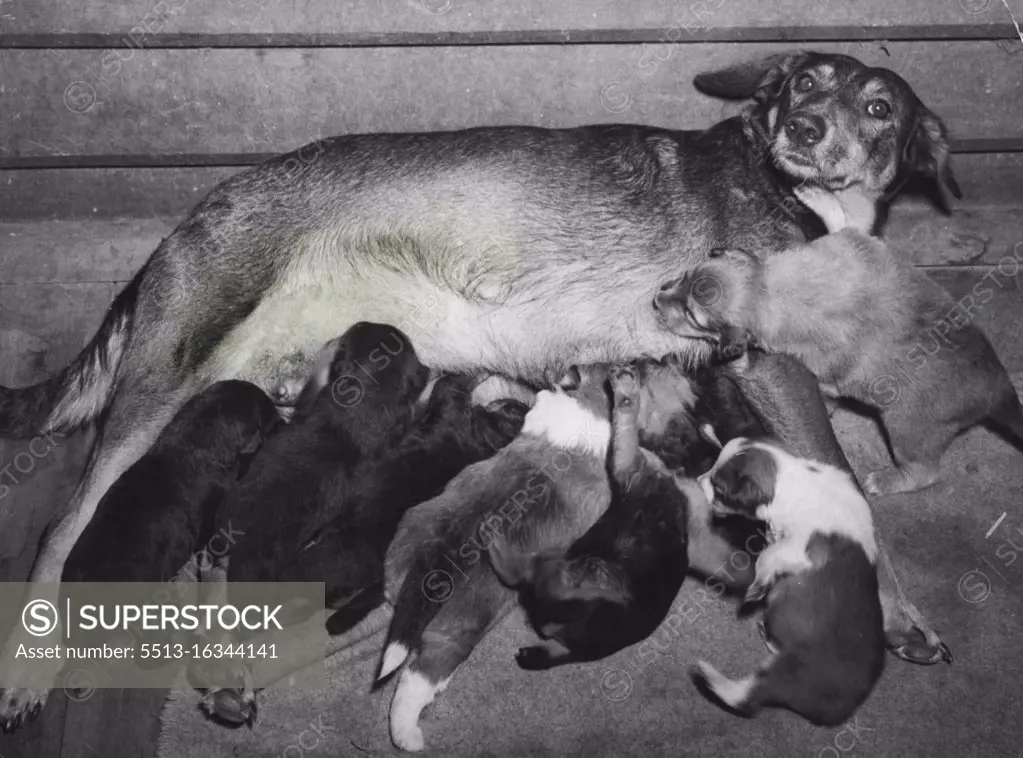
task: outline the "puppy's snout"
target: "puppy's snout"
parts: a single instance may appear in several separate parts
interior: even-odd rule
[[[800,113],[791,115],[785,122],[784,127],[793,143],[801,147],[810,147],[820,142],[825,136],[827,125],[823,118],[812,114]]]

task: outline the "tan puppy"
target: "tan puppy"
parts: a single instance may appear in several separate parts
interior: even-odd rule
[[[851,398],[876,408],[888,433],[896,467],[868,474],[863,485],[873,494],[913,491],[938,482],[941,456],[955,437],[976,424],[990,425],[1023,448],[1023,410],[1006,371],[983,333],[969,322],[973,313],[882,241],[869,235],[875,221],[875,199],[854,188],[834,193],[800,187],[795,192],[824,221],[832,233],[813,242],[761,259],[740,250],[719,251],[689,274],[664,285],[654,299],[663,324],[680,335],[714,340],[738,327],[747,330],[768,348],[796,354],[818,377],[829,396]],[[975,296],[990,299],[992,290],[975,291]]]

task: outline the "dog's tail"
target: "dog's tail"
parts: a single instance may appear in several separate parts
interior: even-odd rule
[[[98,331],[85,348],[57,375],[30,387],[19,388],[0,387],[0,438],[26,438],[41,432],[72,432],[96,418],[106,406],[114,381],[115,374],[132,328],[137,301],[139,276],[135,278],[117,297],[109,309]]]

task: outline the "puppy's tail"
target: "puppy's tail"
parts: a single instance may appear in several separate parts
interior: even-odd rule
[[[756,695],[760,677],[760,674],[752,674],[740,680],[732,680],[722,674],[710,664],[701,660],[697,664],[692,676],[698,689],[733,713],[747,717],[753,717],[759,709]]]
[[[0,387],[0,438],[27,438],[41,432],[72,432],[96,418],[106,406],[114,380],[115,374],[132,328],[137,299],[139,277],[135,278],[118,296],[110,307],[97,333],[84,349],[58,375],[30,387],[20,388]]]
[[[707,662],[699,661],[693,673],[694,683],[703,693],[733,713],[749,718],[754,717],[763,707],[781,707],[798,714],[814,725],[831,727],[840,725],[849,719],[866,699],[880,674],[880,669],[871,680],[844,677],[840,685],[830,681],[826,671],[814,670],[814,664],[793,651],[783,651],[771,656],[757,672],[738,680],[728,679]]]

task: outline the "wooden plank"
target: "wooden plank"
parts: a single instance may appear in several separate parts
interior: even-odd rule
[[[135,50],[121,62],[113,53],[98,51],[0,51],[0,70],[5,70],[4,112],[12,114],[8,137],[0,146],[0,159],[38,156],[219,154],[280,152],[332,134],[383,131],[416,131],[511,123],[558,126],[624,121],[699,129],[736,110],[737,106],[697,94],[690,83],[693,74],[748,58],[788,51],[789,44],[724,45],[651,47],[629,45],[544,47],[446,48],[399,48],[292,50]],[[1015,139],[1023,118],[1023,98],[1018,97],[1023,57],[1011,55],[990,42],[827,44],[819,48],[852,54],[870,64],[887,65],[903,74],[948,123],[956,139]]]
[[[182,218],[189,209],[220,181],[240,170],[225,168],[189,168],[177,169],[0,171],[0,220],[69,219],[127,217],[144,218],[159,216]],[[1023,155],[1019,154],[956,155],[952,165],[967,202],[972,206],[1011,205],[1023,200]],[[0,233],[0,255],[8,242],[7,236]]]
[[[1009,13],[999,0],[967,0],[936,3],[931,0],[860,0],[854,3],[830,3],[807,12],[806,2],[769,0],[711,0],[683,3],[668,0],[564,0],[555,4],[542,0],[519,0],[514,3],[496,3],[485,0],[408,0],[398,3],[375,0],[283,0],[270,4],[256,0],[129,0],[116,3],[83,3],[72,0],[52,0],[46,3],[23,3],[5,19],[6,35],[87,34],[130,34],[134,29],[145,46],[151,46],[149,38],[162,34],[353,35],[377,35],[376,45],[383,39],[403,40],[414,35],[447,34],[503,35],[512,32],[558,32],[567,42],[586,32],[687,29],[702,24],[716,30],[841,27],[871,30],[888,27],[1004,27],[1010,24]],[[1008,0],[1017,17],[1023,17],[1023,0]]]
[[[135,168],[140,169],[155,168],[240,167],[256,165],[279,154],[274,152],[248,152],[246,153],[218,154],[201,153],[197,154],[88,155],[63,156],[59,155],[0,158],[0,170],[75,169]],[[1023,153],[1023,137],[980,139],[949,139],[950,149],[953,154]]]
[[[215,184],[240,170],[228,168],[185,168],[179,169],[78,170],[0,171],[0,220],[52,218],[79,218],[119,216],[144,217],[159,215],[182,215],[207,193]],[[0,251],[7,241],[0,235]]]

